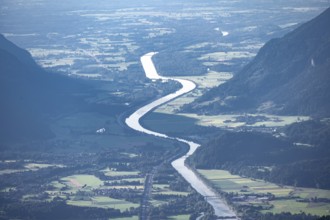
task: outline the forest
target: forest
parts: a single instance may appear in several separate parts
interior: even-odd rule
[[[330,151],[329,140],[330,125],[328,121],[311,120],[290,125],[272,133],[264,133],[244,131],[238,132],[234,132],[224,131],[202,148],[199,149],[197,154],[192,156],[189,161],[197,168],[204,169],[223,169],[228,170],[234,174],[261,179],[280,184],[294,186],[330,189]]]

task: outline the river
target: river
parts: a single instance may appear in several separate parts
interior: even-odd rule
[[[156,52],[150,52],[141,57],[141,62],[144,69],[146,75],[149,79],[156,80],[173,80],[179,82],[182,86],[182,88],[175,92],[171,93],[152,102],[142,107],[137,110],[127,118],[126,117],[125,123],[131,128],[137,131],[156,136],[169,139],[177,140],[177,141],[185,143],[189,145],[189,150],[186,154],[172,162],[172,165],[193,188],[200,194],[205,197],[207,202],[213,207],[216,216],[223,217],[220,219],[237,219],[236,215],[228,205],[219,197],[217,193],[206,184],[205,184],[203,180],[198,177],[189,167],[185,165],[185,161],[189,156],[193,154],[200,145],[191,141],[185,140],[180,138],[170,137],[164,134],[149,130],[141,126],[140,119],[149,112],[153,110],[157,107],[169,101],[178,97],[195,89],[196,87],[195,83],[188,80],[172,78],[173,77],[163,77],[158,74],[152,60],[152,56],[156,54]]]

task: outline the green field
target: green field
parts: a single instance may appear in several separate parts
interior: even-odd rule
[[[206,74],[201,76],[195,76],[175,77],[181,79],[186,79],[192,81],[197,85],[196,89],[189,93],[179,97],[172,101],[159,107],[155,110],[155,112],[168,114],[175,114],[177,110],[178,110],[184,105],[192,102],[199,97],[205,92],[205,90],[218,86],[223,83],[230,79],[233,75],[231,73],[227,72],[220,72],[210,71]]]
[[[293,214],[298,214],[302,212],[308,213],[308,214],[321,216],[330,214],[330,204],[328,203],[308,203],[296,202],[296,200],[292,199],[293,200],[287,199],[289,200],[276,200],[271,202],[272,206],[273,204],[274,206],[271,210],[267,211],[261,211],[264,213],[271,212],[275,214],[278,213],[285,212],[289,212]]]
[[[44,168],[53,167],[65,167],[62,165],[47,164],[33,163],[29,163],[24,166],[26,169],[34,171],[37,170]]]
[[[84,186],[85,185],[88,187],[97,188],[103,185],[103,181],[92,175],[72,175],[74,176],[69,176],[61,179],[66,182],[66,184],[71,186],[73,188],[80,188]]]
[[[111,218],[111,220],[139,220],[139,217],[137,216],[133,216],[131,217],[117,218]]]
[[[296,122],[301,121],[309,120],[309,117],[301,116],[279,116],[275,115],[257,114],[248,114],[253,117],[258,116],[262,116],[267,117],[267,120],[254,123],[255,124],[245,124],[247,123],[241,121],[237,121],[237,117],[243,116],[241,115],[204,115],[190,114],[184,113],[186,114],[179,114],[179,115],[196,119],[198,125],[204,126],[225,127],[229,127],[234,128],[242,126],[258,126],[275,127],[288,125]]]
[[[139,207],[139,204],[137,204],[125,201],[126,200],[120,200],[107,197],[97,196],[98,197],[86,198],[79,200],[71,200],[67,202],[69,205],[80,206],[92,207],[103,208],[110,208],[119,209],[122,211],[124,211],[132,207],[136,208]]]
[[[188,192],[174,191],[170,189],[168,184],[153,184],[153,192],[152,190],[153,195],[158,194],[168,195],[172,195],[187,196],[189,193]]]
[[[189,220],[190,216],[191,215],[178,215],[176,216],[170,216],[169,219],[172,220]]]
[[[135,171],[115,171],[108,168],[104,170],[101,171],[107,176],[134,176],[139,175],[139,172]]]
[[[66,177],[62,178],[58,181],[52,182],[53,190],[47,192],[52,199],[56,197],[60,197],[66,200],[67,204],[77,206],[93,207],[104,208],[113,208],[120,209],[122,212],[131,207],[135,208],[139,207],[139,204],[132,203],[121,199],[117,199],[111,198],[107,196],[102,196],[94,195],[93,189],[106,189],[135,188],[143,190],[143,184],[137,187],[133,186],[119,185],[121,186],[103,186],[104,182],[99,179],[93,175],[73,175]],[[132,180],[127,177],[127,181]],[[138,179],[143,181],[143,178]]]
[[[289,212],[296,214],[302,212],[309,214],[322,216],[323,215],[330,215],[330,203],[316,202],[308,201],[310,202],[299,202],[292,197],[303,199],[321,198],[328,199],[330,198],[330,190],[326,190],[307,188],[285,186],[281,186],[260,180],[246,178],[231,174],[227,171],[223,170],[198,170],[199,173],[208,180],[215,188],[228,193],[232,192],[237,194],[238,196],[242,195],[255,194],[263,195],[269,193],[273,194],[276,199],[268,201],[266,203],[273,206],[270,210],[265,210],[261,212],[270,212],[274,213]],[[255,201],[251,200],[247,200],[241,203],[246,205],[259,204],[266,204],[256,199]]]
[[[33,163],[26,163],[24,166],[24,168],[18,169],[4,169],[0,170],[0,175],[7,174],[15,173],[20,172],[32,171],[36,171],[40,169],[52,167],[64,167],[63,165],[55,164],[51,164]],[[9,162],[5,162],[3,163],[7,163]]]

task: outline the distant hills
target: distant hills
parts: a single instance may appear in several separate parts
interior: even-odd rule
[[[0,35],[0,122],[0,142],[48,138],[53,135],[47,124],[51,118],[67,112],[74,111],[80,101],[73,94],[79,91],[86,86],[82,83],[57,74],[53,74],[46,72],[36,64],[31,55],[25,50],[18,47],[8,40],[2,35]]]
[[[231,80],[224,84],[211,90],[192,104],[188,105],[183,108],[184,111],[193,111],[202,114],[215,114],[229,112],[256,112],[291,115],[295,115],[330,116],[330,27],[330,9],[328,9],[320,15],[279,39],[273,39],[264,45],[252,62],[251,62],[235,75]]]

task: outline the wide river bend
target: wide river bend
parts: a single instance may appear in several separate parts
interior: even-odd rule
[[[206,198],[207,202],[213,207],[216,215],[222,219],[237,219],[236,215],[228,205],[219,197],[217,193],[206,184],[195,173],[195,172],[185,165],[185,161],[189,156],[193,154],[200,145],[196,143],[186,140],[179,138],[170,137],[164,134],[149,130],[141,126],[140,119],[149,112],[153,110],[157,107],[165,103],[178,97],[195,89],[196,85],[192,82],[188,80],[172,78],[173,77],[163,77],[158,74],[152,60],[152,56],[156,54],[156,52],[150,52],[141,57],[141,62],[144,69],[146,75],[149,79],[156,80],[173,80],[182,84],[182,88],[175,92],[171,93],[152,102],[142,107],[137,110],[127,118],[126,117],[125,123],[131,128],[137,131],[156,136],[169,139],[177,140],[177,141],[185,143],[189,145],[189,150],[186,154],[172,162],[172,165],[193,188],[199,193]]]

